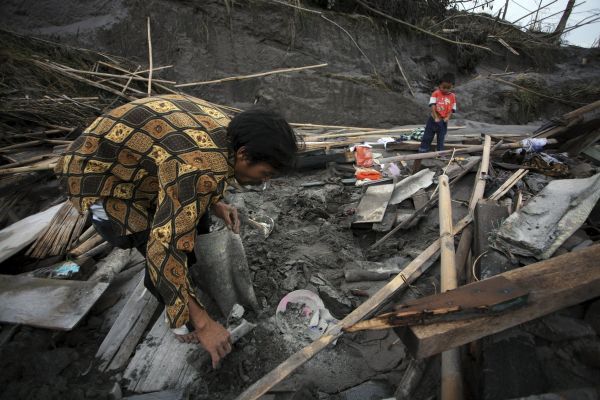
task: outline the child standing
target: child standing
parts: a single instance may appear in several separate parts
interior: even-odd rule
[[[444,142],[447,131],[448,122],[455,111],[456,113],[456,100],[455,95],[451,91],[454,85],[455,78],[453,74],[447,73],[440,80],[438,88],[432,93],[429,104],[431,108],[431,115],[427,121],[424,134],[419,148],[419,152],[429,152],[431,144],[435,135],[437,134],[437,151],[442,151],[444,148]]]

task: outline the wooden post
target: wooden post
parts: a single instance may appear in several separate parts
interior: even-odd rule
[[[454,237],[452,223],[452,214],[451,197],[448,177],[444,175],[439,176],[439,213],[440,235],[441,263],[441,292],[457,288],[457,273],[455,263]],[[442,378],[441,387],[441,400],[455,400],[463,398],[462,376],[460,366],[460,355],[458,347],[442,353],[442,357],[441,374]]]

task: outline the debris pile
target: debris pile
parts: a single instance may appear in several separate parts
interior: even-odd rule
[[[533,131],[525,126],[519,133],[502,131],[502,126],[474,127],[468,122],[450,127],[444,152],[417,153],[422,126],[404,126],[387,129],[303,123],[292,124],[304,144],[293,174],[275,179],[260,190],[232,186],[226,199],[240,210],[244,223],[240,237],[223,230],[229,237],[217,243],[236,248],[226,272],[202,270],[201,256],[192,271],[205,277],[211,274],[233,281],[253,282],[251,293],[232,293],[226,304],[212,301],[210,290],[235,292],[230,282],[197,293],[212,315],[219,315],[238,343],[219,370],[210,370],[207,354],[196,344],[178,342],[171,333],[156,299],[144,287],[144,258],[135,250],[112,249],[91,226],[88,216],[78,214],[60,192],[51,171],[59,155],[96,116],[125,101],[155,93],[175,92],[177,83],[152,75],[170,66],[143,69],[109,55],[42,43],[1,31],[7,42],[27,42],[32,54],[8,53],[4,73],[16,75],[14,86],[3,86],[0,120],[3,129],[0,172],[1,197],[0,232],[0,367],[3,371],[0,398],[145,398],[257,399],[264,398],[357,399],[375,398],[422,399],[466,393],[475,398],[515,398],[546,393],[592,393],[600,377],[600,273],[595,262],[600,254],[600,144],[600,100],[579,108]],[[251,298],[252,310],[233,305],[235,296]],[[240,110],[217,106],[230,116]],[[50,53],[41,58],[37,46]],[[210,250],[226,251],[211,243]]]

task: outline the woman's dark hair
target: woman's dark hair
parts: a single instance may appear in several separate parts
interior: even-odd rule
[[[455,83],[455,75],[451,73],[444,73],[446,74],[442,75],[439,81],[439,84],[446,83],[451,83],[453,86]]]
[[[297,138],[294,131],[281,115],[272,111],[264,109],[252,109],[239,114],[232,119],[227,129],[229,139],[234,152],[244,146],[250,163],[265,162],[277,170],[284,171],[293,168],[295,160],[295,155],[298,150]]]

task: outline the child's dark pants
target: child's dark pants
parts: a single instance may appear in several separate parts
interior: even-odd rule
[[[430,151],[430,147],[434,137],[437,133],[437,151],[442,151],[444,148],[444,144],[445,138],[447,131],[447,123],[443,119],[439,122],[435,122],[435,121],[431,115],[427,121],[423,137],[418,151],[423,153]]]

